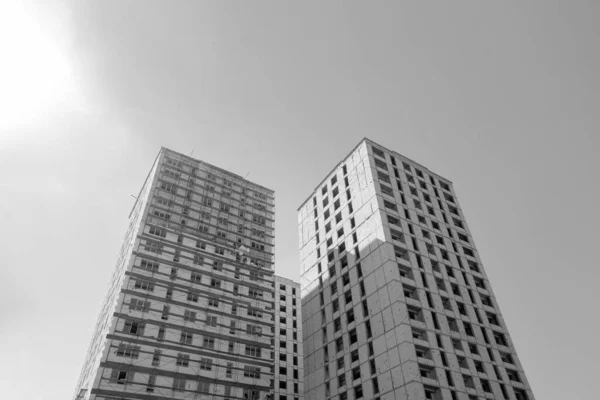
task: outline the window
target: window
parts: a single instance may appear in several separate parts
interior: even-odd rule
[[[193,312],[189,310],[185,310],[184,313],[184,321],[189,321],[194,322],[196,318],[196,312]]]
[[[124,326],[123,332],[141,336],[144,332],[145,325],[143,322],[128,320],[126,320]]]
[[[480,373],[485,373],[484,367],[482,362],[478,360],[474,360],[474,363],[476,371]]]
[[[174,378],[173,383],[173,390],[176,391],[185,391],[186,387],[186,379],[182,378]]]
[[[472,327],[470,323],[466,322],[463,322],[464,327],[465,331],[465,333],[469,336],[474,337],[474,332]]]
[[[404,277],[408,279],[413,279],[413,277],[412,270],[408,267],[398,264],[399,273],[401,277]]]
[[[470,270],[479,273],[480,271],[480,270],[477,263],[473,261],[469,260],[468,259],[468,263]]]
[[[248,324],[246,326],[246,333],[252,335],[261,336],[262,334],[262,328],[259,326]]]
[[[135,289],[139,289],[144,290],[151,292],[154,290],[154,284],[148,281],[142,280],[136,280],[134,285]]]
[[[190,355],[186,354],[178,353],[176,361],[176,365],[178,366],[187,367],[189,366]]]
[[[513,388],[516,400],[528,400],[529,398],[525,390],[516,388]]]
[[[212,361],[214,360],[207,358],[201,358],[199,364],[200,370],[212,371]]]
[[[130,311],[131,310],[147,312],[150,307],[150,302],[141,300],[142,299],[131,298],[129,306]]]
[[[188,301],[197,302],[198,302],[198,294],[190,291],[189,293],[188,291],[187,299]]]
[[[154,272],[157,272],[159,267],[159,264],[160,263],[143,259],[142,258],[140,265],[141,268]]]
[[[425,399],[430,400],[437,400],[439,397],[438,393],[440,392],[440,389],[436,387],[432,386],[426,386],[424,387],[425,393]]]
[[[349,331],[350,343],[351,345],[357,342],[357,333],[356,329],[351,329],[353,330]]]
[[[423,365],[419,364],[419,368],[420,374],[423,377],[431,379],[436,379],[435,368],[431,366],[427,365]]]
[[[337,199],[334,203],[334,210],[338,210],[338,207],[339,209],[341,202],[340,204],[340,199]]]
[[[351,290],[349,290],[345,292],[344,296],[346,305],[347,305],[352,303],[352,297]]]
[[[211,326],[216,327],[217,325],[217,316],[206,315],[206,324],[207,326]]]
[[[380,183],[381,191],[382,193],[391,197],[394,197],[393,190],[389,187],[385,185],[381,184]]]
[[[411,320],[415,320],[423,322],[424,319],[422,314],[422,310],[418,308],[410,306],[409,308],[408,306],[408,313],[409,317]]]
[[[249,316],[258,317],[262,317],[262,313],[260,309],[258,308],[254,308],[250,307],[247,309],[247,313]],[[283,323],[285,323],[285,318],[283,318]]]
[[[425,243],[427,251],[429,252],[429,254],[435,255],[435,250],[434,246],[428,243]]]
[[[336,352],[342,352],[344,349],[343,336],[341,336],[337,338],[335,342],[336,346]]]
[[[432,358],[430,349],[426,347],[420,346],[417,345],[416,347],[415,345],[416,351],[417,358],[418,357],[429,359],[431,360]]]
[[[245,350],[245,354],[248,356],[257,357],[261,357],[261,348],[258,346],[250,345],[246,345]]]
[[[339,317],[334,320],[334,332],[339,332],[337,331],[341,330],[341,320]]]
[[[221,281],[217,279],[213,278],[211,278],[211,287],[220,288],[221,286]]]
[[[128,345],[124,343],[120,343],[118,347],[117,352],[117,356],[125,357],[129,358],[138,359],[140,350],[141,346]]]
[[[522,382],[519,375],[518,371],[512,370],[507,368],[506,371],[508,377],[510,381],[521,382]]]
[[[340,258],[341,269],[344,269],[348,264],[347,258],[348,257],[344,256]],[[358,254],[358,249],[359,248],[355,247],[356,257],[359,258],[361,257]]]
[[[360,367],[356,367],[352,369],[352,376],[353,380],[356,380],[361,378],[360,369]]]
[[[149,231],[150,234],[153,235],[161,237],[166,237],[166,230],[163,228],[156,227],[152,226],[150,226]]]
[[[475,284],[475,286],[480,287],[478,288],[486,289],[486,287],[483,279],[479,278],[480,277],[473,276],[473,280]]]
[[[504,352],[500,352],[500,357],[504,363],[507,363],[514,364],[514,361],[512,355],[509,353]]]
[[[180,338],[180,343],[187,344],[192,344],[193,338],[193,334],[190,332],[182,331]]]
[[[345,374],[342,374],[338,376],[338,386],[340,387],[345,386],[346,383]]]
[[[452,342],[453,346],[455,349],[456,350],[464,351],[462,344],[462,341],[458,339],[452,339]]]
[[[469,343],[469,350],[472,355],[479,355],[479,351],[477,345],[473,343]]]
[[[470,249],[463,246],[463,250],[465,254],[466,255],[471,257],[475,257],[475,256],[474,252]]]
[[[111,377],[110,381],[113,383],[121,384],[125,384],[129,381],[133,381],[133,377],[134,373],[130,371],[122,371],[114,369],[113,369],[111,373]]]
[[[486,315],[488,320],[490,324],[497,326],[501,326],[500,325],[497,315],[489,312],[487,312]]]
[[[260,379],[260,367],[257,367],[245,365],[244,368],[244,377],[246,377]],[[247,397],[250,398],[255,398],[253,397]]]
[[[213,297],[209,297],[208,305],[212,307],[218,307],[219,305],[219,301],[218,299]]]
[[[394,225],[401,227],[401,223],[399,219],[389,215],[387,215],[388,223]]]
[[[197,391],[201,393],[209,393],[210,391],[210,383],[208,382],[202,381],[198,381],[197,387]]]
[[[471,376],[463,374],[462,376],[466,387],[468,388],[475,389],[475,386],[473,378]]]
[[[438,291],[439,290],[447,291],[446,286],[444,280],[440,278],[436,278],[435,280],[436,286],[438,287]]]
[[[338,299],[334,299],[332,302],[332,312],[334,313],[338,311],[339,309],[339,303]]]
[[[337,293],[338,286],[337,285],[337,281],[334,281],[331,285],[330,290],[331,288],[331,295],[333,295]]]
[[[386,200],[383,201],[385,207],[390,210],[397,212],[398,210],[397,206],[394,204]]]
[[[372,146],[372,148],[373,154],[383,159],[385,159],[385,153],[381,150],[377,148]]]
[[[454,332],[459,332],[458,324],[456,320],[453,318],[448,317],[447,319],[450,330]]]

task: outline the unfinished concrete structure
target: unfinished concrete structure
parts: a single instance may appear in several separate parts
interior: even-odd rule
[[[300,295],[300,284],[291,280],[275,275],[275,330],[274,353],[274,391],[273,400],[281,400],[304,399],[304,369],[303,360],[302,329]]]
[[[411,160],[364,138],[334,169],[299,208],[299,225],[302,292],[302,311],[305,372],[305,396],[307,400],[335,399],[470,400],[483,399],[534,400],[533,396],[516,353],[450,181]]]
[[[144,184],[130,215],[130,223],[76,390],[77,399],[259,399],[266,399],[273,385],[274,295],[273,285],[274,231],[274,192],[217,167],[162,147]]]

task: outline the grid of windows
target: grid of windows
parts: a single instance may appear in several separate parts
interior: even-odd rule
[[[270,339],[274,324],[272,320],[274,241],[274,197],[271,191],[228,172],[163,148],[134,208],[126,241],[128,254],[122,254],[110,295],[115,297],[125,292],[122,308],[104,310],[100,323],[116,325],[115,339],[102,337],[102,325],[98,326],[78,387],[91,389],[95,374],[93,362],[102,340],[108,340],[108,345],[116,350],[109,355],[111,364],[123,364],[123,368],[115,368],[114,391],[108,397],[122,397],[121,393],[146,387],[146,392],[154,393],[169,387],[173,388],[173,398],[187,398],[198,392],[230,393],[233,398],[242,398],[245,385],[256,385],[258,393],[267,393],[274,373],[267,368],[250,370],[248,377],[242,373],[245,364],[255,369],[259,358],[263,364],[270,361]],[[230,381],[226,391],[222,384],[208,384],[218,366],[224,368],[228,365],[221,357],[222,352],[239,360],[229,371]],[[200,374],[198,379],[173,378],[169,371],[174,367],[191,374]],[[153,370],[151,375],[130,359],[150,357]],[[243,304],[249,311],[241,324],[238,308]],[[211,357],[188,354],[192,349],[200,349]],[[133,259],[133,265],[128,271],[123,261]],[[138,243],[133,233],[138,229],[141,236]],[[230,332],[227,340],[219,339],[224,332]],[[245,330],[247,320],[252,327],[250,333]]]
[[[275,367],[275,383],[273,400],[292,399],[302,399],[304,391],[304,371],[302,337],[302,326],[300,318],[301,313],[300,306],[300,285],[285,278],[275,276],[275,307],[279,312],[279,316],[275,322],[275,332],[278,332],[274,353]]]
[[[511,360],[516,357],[493,297],[455,195],[449,183],[415,163],[365,140],[334,171],[299,210],[303,280],[307,286],[302,295],[307,307],[315,312],[304,319],[307,340],[317,343],[306,364],[320,366],[317,372],[324,377],[325,395],[342,398],[364,396],[368,398],[382,394],[379,380],[362,375],[360,368],[351,364],[368,365],[368,370],[375,375],[393,367],[390,352],[384,360],[373,355],[374,342],[396,325],[411,328],[414,343],[390,344],[388,338],[382,343],[394,352],[416,351],[418,361],[414,365],[421,373],[425,398],[442,400],[445,393],[456,398],[457,382],[464,374],[464,386],[478,388],[487,394],[499,391],[510,371],[498,354],[508,354]],[[526,396],[533,397],[524,383],[523,372],[516,368],[509,379],[514,393],[522,389]],[[338,204],[333,193],[348,193]],[[337,205],[335,215],[341,217],[332,219],[331,202]],[[307,388],[307,395],[318,396],[315,388]],[[457,356],[457,364],[448,361]],[[442,387],[453,389],[443,393]],[[363,345],[368,351],[358,351]]]

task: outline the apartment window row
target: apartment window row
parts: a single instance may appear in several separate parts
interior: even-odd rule
[[[444,314],[440,314],[430,311],[431,319],[435,330],[440,330],[440,318],[445,317],[450,330],[459,334],[457,320]],[[410,320],[425,323],[425,310],[418,306],[412,304],[407,306],[408,312],[408,316]],[[492,329],[492,336],[496,345],[509,347],[508,341],[506,335],[502,332]],[[466,324],[465,332],[467,336],[467,341],[471,340],[475,341],[472,322],[463,321],[463,324]],[[479,326],[485,345],[489,346],[492,344],[488,334],[488,329],[481,325]],[[457,338],[453,338],[453,344],[455,344],[455,349],[464,351],[464,348],[462,340]],[[477,344],[469,342],[468,346],[472,354],[479,354]],[[493,360],[493,356],[489,358]]]
[[[477,291],[481,303],[485,306],[490,307],[492,311],[485,310],[478,306],[474,293],[468,287],[464,287],[469,297],[463,296],[458,284],[452,283],[447,286],[447,281],[434,275],[433,280],[436,286],[440,292],[439,295],[443,308],[448,311],[452,311],[457,315],[468,317],[466,305],[467,298],[471,302],[470,306],[472,307],[478,323],[483,325],[482,315],[485,315],[490,326],[503,329],[498,316],[493,308],[493,304],[490,296]],[[431,299],[432,294],[429,290],[429,284],[425,273],[421,271],[421,276],[423,284],[426,302],[429,308],[435,309]],[[398,263],[400,276],[414,281],[415,278],[412,269]],[[407,283],[403,283],[405,297],[411,298],[420,301],[416,293],[417,289]],[[449,290],[461,300],[455,300],[455,308],[451,302],[449,297],[445,294]],[[472,329],[466,328],[467,333]],[[436,272],[435,264],[433,271]]]
[[[198,211],[198,218],[192,218],[189,213],[189,207],[183,209],[184,216],[165,212],[159,209],[153,209],[150,214],[154,217],[165,220],[164,224],[168,221],[179,224],[185,227],[186,231],[197,230],[200,236],[211,235],[216,234],[229,239],[233,242],[240,243],[245,240],[244,244],[250,245],[252,241],[267,240],[267,236],[272,239],[272,232],[270,228],[264,227],[266,220],[264,217],[247,215],[252,218],[245,218],[246,214],[239,216],[239,220],[236,215],[232,220],[228,219],[229,214],[223,216],[220,212],[216,214],[206,211]],[[164,237],[167,232],[162,228],[155,228],[151,233],[157,236]],[[272,245],[266,242],[260,244],[267,245]],[[258,226],[248,225],[252,222]],[[159,224],[161,221],[151,221]]]
[[[409,222],[408,226],[409,230],[408,235],[401,231],[395,229],[402,229],[402,225],[400,219],[387,214],[390,233],[392,240],[401,243],[405,246],[407,246],[406,234],[410,240],[413,248],[416,253],[425,253],[418,244],[414,228]],[[450,251],[454,254],[460,267],[464,270],[463,257],[458,248],[455,242],[451,242],[453,249],[449,251],[439,236],[436,236],[437,244],[445,247],[436,246],[426,241],[424,242],[426,253],[440,259],[439,254],[441,255],[441,259],[450,262]],[[470,271],[479,274],[481,273],[478,262],[467,258],[466,261]],[[464,255],[476,259],[475,254],[472,249],[461,246]],[[425,239],[432,238],[426,230],[420,229]],[[437,264],[440,262],[432,260],[432,263]],[[403,254],[404,250],[400,249],[399,252]]]
[[[424,207],[415,188],[410,187],[410,191],[413,201],[414,208],[417,212],[417,218],[420,223],[426,224],[425,217],[418,212],[425,213],[425,208],[431,220],[431,223],[434,228],[440,230],[440,226],[437,221],[438,217],[435,211],[432,199],[427,193],[423,193],[423,198],[426,202]],[[449,219],[440,200],[437,203],[443,220],[446,225],[450,225],[451,220],[453,225],[461,229],[466,229],[462,221],[458,208],[452,205],[447,205],[448,209],[452,215]],[[381,192],[395,199],[394,193],[390,183],[390,187],[381,182],[387,182],[387,178],[380,180],[380,184]],[[409,207],[400,181],[396,181],[402,206]],[[392,203],[384,198],[384,206],[389,210],[400,213],[397,202]],[[404,213],[407,219],[412,219],[409,215],[408,209],[404,208]],[[468,242],[467,236],[461,233],[461,240]]]
[[[452,192],[450,186],[445,182],[441,180],[437,180],[431,175],[425,174],[420,170],[418,168],[414,168],[414,170],[418,178],[422,179],[422,182],[430,181],[428,183],[435,187],[437,182],[441,188],[448,192]],[[382,150],[374,146],[370,146],[375,157],[374,160],[377,166],[381,168],[387,169],[386,153]],[[389,157],[393,166],[396,170],[398,167],[398,163],[401,162],[404,171],[409,174],[413,173],[413,167],[408,163],[404,161],[400,161],[395,157],[390,154]],[[451,193],[444,193],[449,195]]]
[[[182,202],[165,199],[158,196],[157,197],[162,199],[159,204],[164,205],[168,205],[172,210],[175,205],[179,209],[183,215],[190,216],[190,210],[200,214],[208,208],[211,210],[217,210],[219,214],[224,213],[243,218],[252,220],[255,222],[260,221],[265,218],[260,213],[267,213],[267,215],[272,215],[273,211],[266,208],[263,204],[257,203],[251,204],[247,202],[233,199],[225,193],[210,195],[210,193],[205,194],[195,191],[193,187],[185,187],[163,181],[159,181],[158,188],[167,192],[187,200]],[[206,189],[210,192],[215,190],[209,185]],[[263,225],[265,223],[259,222]]]
[[[161,319],[165,321],[174,319],[186,322],[195,322],[202,323],[206,326],[218,326],[218,316],[210,314],[210,308],[220,308],[220,300],[214,297],[208,297],[208,307],[203,311],[205,314],[205,319],[201,322],[197,317],[197,311],[192,311],[188,309],[183,310],[183,314],[172,314],[170,311],[170,305],[164,304],[162,311],[154,310],[156,312],[161,313]],[[262,318],[262,311],[260,311],[255,308],[248,306],[247,315],[259,318]],[[198,302],[199,295],[189,291],[187,295],[187,300],[194,303]],[[237,303],[233,302],[231,306],[231,315],[233,316],[237,315]],[[144,312],[150,309],[150,302],[146,301],[142,301],[145,303],[142,309]],[[139,304],[140,300],[132,297],[130,304],[130,310],[131,308],[131,304]],[[257,334],[255,331],[259,330],[257,327],[251,334]],[[172,297],[172,293],[167,292],[168,295]],[[295,320],[294,322],[294,328],[296,327]]]
[[[159,375],[155,373],[150,373],[146,379],[145,374],[141,374],[143,377],[137,382],[136,376],[140,373],[130,370],[112,369],[109,382],[118,385],[125,385],[134,383],[142,384],[146,384],[146,393],[154,393],[158,386],[162,388],[166,387],[170,387],[175,391],[189,392],[212,393],[211,388],[214,383],[200,379],[195,380],[179,377],[168,377]],[[225,396],[232,396],[232,386],[226,385],[223,388]],[[257,395],[254,389],[243,389],[244,396]],[[242,397],[245,398],[258,398],[256,397]],[[257,374],[253,370],[251,374]],[[255,392],[253,395],[249,391]]]
[[[173,299],[174,288],[163,281],[152,281],[141,278],[137,278],[132,281],[134,289],[146,291],[150,292],[154,292],[155,286],[155,282],[160,282],[159,286],[167,286],[166,299]],[[220,289],[225,292],[229,292],[228,288],[224,286],[222,278],[208,277],[208,283],[202,283],[202,275],[197,272],[192,271],[190,275],[190,282],[197,284],[202,284],[213,289]],[[233,289],[232,294],[240,297],[243,293],[239,290],[248,287],[248,292],[247,297],[254,299],[264,299],[264,292],[271,293],[261,288],[241,285],[232,281],[226,280],[225,282],[229,284],[233,284]],[[186,291],[178,289],[178,293],[176,299],[182,300],[184,292],[187,297],[187,301],[191,301],[197,303],[201,296],[199,292],[193,289]],[[213,296],[209,301],[209,305],[218,306],[218,300]],[[172,269],[171,278],[177,275],[179,269]],[[139,307],[136,301],[135,307]]]
[[[221,172],[209,171],[204,170],[190,164],[166,156],[165,164],[180,170],[189,175],[190,180],[194,177],[199,177],[206,180],[220,184],[229,189],[239,189],[241,195],[250,197],[254,197],[262,201],[266,201],[272,198],[267,194],[262,192],[258,189],[251,189],[246,186],[248,185],[240,185],[236,182],[234,177],[230,177],[220,176]],[[170,169],[168,174],[176,178],[181,178],[181,173]],[[201,171],[202,175],[199,175]]]
[[[182,269],[187,274],[189,271],[189,281],[193,284],[208,286],[215,288],[222,288],[222,280],[218,277],[207,275],[205,270],[204,275],[197,271],[191,271],[184,269],[171,266],[166,266],[171,268],[169,273],[162,273],[165,277],[168,276],[170,280],[174,280],[178,278],[188,280],[180,272]],[[153,292],[155,285],[153,281],[147,280],[141,278],[135,280],[133,288]],[[248,296],[255,298],[263,298],[263,290],[251,287],[249,287]],[[263,280],[263,275],[255,271],[251,271],[249,275],[250,281],[254,281]],[[240,284],[235,281],[225,280],[227,282],[234,284],[234,294],[241,295],[240,288]],[[212,264],[212,269],[221,272],[223,271],[222,263],[216,262]],[[156,262],[152,262],[152,273],[159,273],[158,268],[160,264]],[[148,264],[143,258],[140,264],[140,268],[147,269]],[[239,268],[235,268],[234,279],[240,279],[240,273]],[[145,306],[139,304],[133,304],[132,309],[138,309]],[[172,298],[172,288],[170,293],[166,298]],[[204,260],[202,259],[196,263],[202,264]],[[197,302],[197,295],[192,301]]]
[[[260,225],[264,225],[266,220],[262,217],[255,216],[250,219],[243,218],[241,221],[234,217],[232,221],[226,216],[205,211],[198,211],[198,218],[192,218],[189,214],[189,208],[184,210],[184,216],[180,217],[175,214],[165,212],[159,209],[153,209],[150,214],[154,217],[182,225],[186,227],[188,232],[192,229],[196,229],[201,236],[212,235],[216,235],[225,239],[235,242],[236,246],[244,240],[243,244],[251,246],[254,241],[254,248],[261,250],[260,245],[267,246],[273,245],[266,242],[267,236],[272,237],[272,231],[268,228],[259,228],[252,226],[247,226],[248,222],[252,222]],[[169,231],[162,227],[150,225],[149,234],[164,238]],[[152,221],[152,222],[160,224],[160,221]],[[216,220],[216,224],[212,221]]]
[[[229,264],[239,263],[243,264],[243,268],[249,271],[248,275],[251,280],[262,280],[264,275],[252,268],[264,268],[269,262],[264,259],[260,259],[255,257],[243,256],[235,250],[221,246],[212,244],[199,240],[196,241],[196,250],[190,247],[184,247],[184,251],[167,243],[167,247],[164,243],[157,243],[146,239],[141,242],[140,248],[148,252],[164,256],[162,257],[172,256],[172,261],[179,264],[183,260],[190,261],[195,265],[207,265],[207,260],[211,261],[213,270],[222,271],[224,260]],[[140,266],[153,272],[157,272],[159,264],[157,262],[150,265],[147,262]],[[226,257],[226,260],[211,255],[210,249],[218,256]],[[236,273],[235,279],[239,279],[239,274]],[[229,256],[235,254],[235,260]],[[240,268],[235,265],[236,271]]]

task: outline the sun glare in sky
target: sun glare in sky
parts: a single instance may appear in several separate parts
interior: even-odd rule
[[[11,137],[15,128],[30,123],[43,116],[61,109],[65,104],[71,102],[74,90],[69,62],[59,45],[57,38],[49,31],[44,29],[34,8],[29,8],[20,1],[1,1],[0,6],[0,116],[0,137]]]

